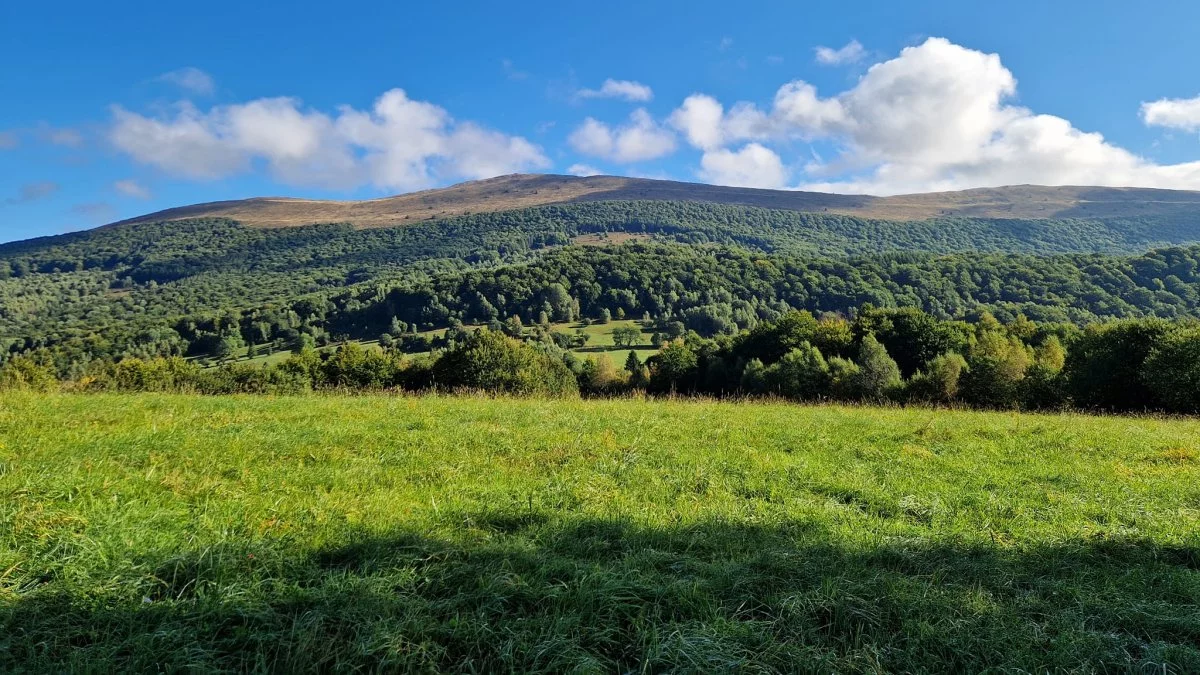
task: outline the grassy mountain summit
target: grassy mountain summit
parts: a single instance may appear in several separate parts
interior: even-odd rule
[[[121,222],[133,223],[221,217],[234,220],[251,227],[286,227],[325,222],[347,222],[358,228],[391,226],[470,214],[507,211],[547,205],[597,201],[691,201],[806,212],[832,213],[884,220],[909,221],[943,217],[1026,219],[1035,218],[1178,217],[1200,212],[1200,192],[1151,189],[1066,186],[1058,187],[1025,185],[881,197],[798,191],[743,188],[650,179],[607,176],[580,177],[556,175],[516,174],[373,200],[343,201],[267,197],[206,203],[169,209]]]

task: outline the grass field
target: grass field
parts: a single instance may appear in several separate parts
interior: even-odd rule
[[[606,324],[597,324],[585,325],[574,322],[555,323],[551,325],[551,330],[571,334],[580,329],[589,336],[587,346],[573,351],[582,357],[606,355],[618,368],[624,367],[630,348],[616,348],[613,338],[613,330],[620,327],[634,327],[642,330],[640,343],[632,348],[643,362],[649,357],[657,353],[659,349],[651,345],[651,337],[654,332],[642,329],[640,322],[633,320],[614,320]],[[282,350],[273,353],[260,355],[252,359],[245,358],[245,351],[239,358],[239,362],[258,365],[279,364],[286,360],[292,353],[288,350]],[[445,332],[445,328],[419,332],[426,337],[441,337]],[[379,349],[378,341],[371,341],[354,341],[369,349]],[[322,351],[333,351],[337,346],[322,347]],[[427,351],[411,356],[428,355]]]
[[[571,333],[580,328],[589,338],[586,346],[574,352],[584,358],[591,356],[607,356],[617,368],[623,368],[631,348],[626,347],[616,348],[613,338],[613,330],[620,327],[637,328],[642,331],[639,343],[632,348],[643,362],[651,356],[658,353],[659,349],[651,345],[651,339],[653,332],[644,330],[637,320],[613,320],[606,324],[595,323],[587,326],[577,323],[553,324],[552,329],[560,332]]]
[[[670,401],[557,401],[432,397],[200,397],[152,395],[42,395],[5,393],[0,408],[0,671],[416,670],[560,672],[769,671],[1200,671],[1200,421]]]

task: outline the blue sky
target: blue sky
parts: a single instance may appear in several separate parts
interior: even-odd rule
[[[738,3],[686,2],[369,3],[200,3],[5,3],[0,13],[0,241],[61,233],[181,204],[267,195],[365,199],[515,171],[605,173],[754,186],[884,194],[1017,183],[1136,185],[1200,189],[1200,2],[964,2]]]

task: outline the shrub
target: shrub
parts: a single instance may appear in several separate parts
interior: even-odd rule
[[[908,384],[908,393],[911,400],[939,403],[948,403],[958,398],[962,377],[968,370],[968,365],[965,359],[959,354],[951,352],[936,357],[927,362],[923,369],[917,371]]]
[[[605,355],[590,356],[583,362],[577,379],[581,390],[596,393],[613,393],[625,387],[628,381],[627,377],[617,370],[611,360]],[[636,370],[641,370],[639,364]]]
[[[200,393],[213,395],[242,393],[251,394],[296,394],[308,391],[311,387],[311,380],[296,372],[277,367],[259,367],[247,364],[231,364],[219,368],[201,371],[193,388]]]
[[[754,358],[747,362],[743,370],[740,382],[740,386],[743,392],[755,395],[765,393],[767,388],[766,379],[766,369],[761,360]]]
[[[859,370],[854,375],[851,381],[851,388],[856,396],[866,400],[878,401],[888,398],[899,390],[902,384],[900,370],[883,345],[877,341],[873,335],[868,334],[863,338],[860,348],[857,363]]]
[[[770,389],[783,396],[795,399],[812,399],[828,393],[830,378],[828,366],[819,349],[804,341],[800,346],[790,351],[766,370],[766,381]]]
[[[486,330],[479,330],[441,356],[432,367],[432,378],[436,385],[442,387],[496,391],[521,394],[578,395],[578,386],[574,375],[561,360],[512,338]]]
[[[838,357],[832,357],[828,361],[830,380],[830,391],[833,398],[844,400],[851,400],[857,397],[856,388],[860,370],[859,366],[850,359]]]
[[[25,389],[37,391],[49,391],[54,389],[59,385],[53,369],[47,364],[41,363],[30,357],[18,355],[12,358],[0,368],[0,388],[7,389]]]
[[[1155,406],[1154,394],[1143,379],[1143,367],[1151,351],[1173,328],[1172,324],[1159,320],[1128,320],[1089,327],[1069,345],[1064,372],[1072,398],[1077,405],[1121,410],[1142,409]]]
[[[1032,360],[1029,350],[1018,338],[997,330],[984,330],[969,352],[968,360],[969,370],[963,384],[963,397],[974,405],[997,408],[1013,408],[1020,402],[1021,386]]]
[[[1164,407],[1172,411],[1192,413],[1200,411],[1200,328],[1179,331],[1162,338],[1149,354],[1142,369],[1142,380]]]
[[[690,345],[678,339],[666,344],[658,354],[648,359],[651,375],[651,385],[659,391],[681,391],[691,389],[694,383],[698,361],[697,355]]]
[[[125,359],[111,367],[107,374],[107,382],[98,381],[98,384],[106,385],[119,391],[146,391],[159,392],[193,390],[203,369],[196,364],[177,357],[164,359],[153,359],[146,361],[139,359]]]

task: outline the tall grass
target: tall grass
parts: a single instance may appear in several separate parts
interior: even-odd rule
[[[0,411],[0,670],[397,671],[981,671],[1200,671],[1200,421],[1185,420],[674,401],[551,401],[455,397],[311,396],[297,398],[6,394]]]

